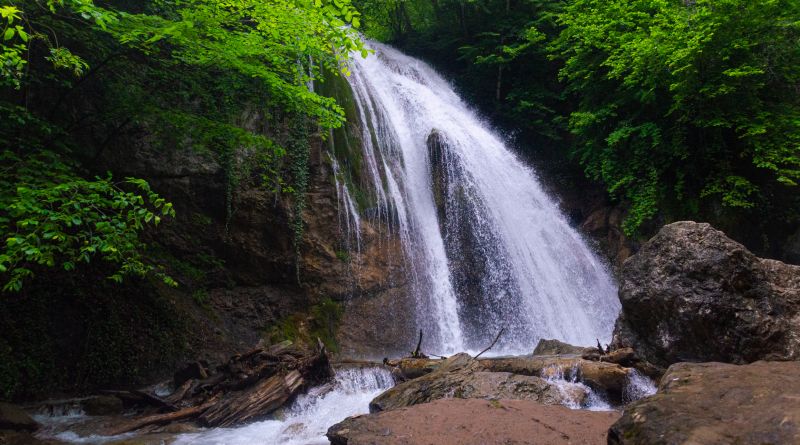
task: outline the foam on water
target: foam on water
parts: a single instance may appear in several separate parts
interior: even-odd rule
[[[271,445],[277,444],[292,445],[325,445],[330,444],[324,434],[330,426],[350,416],[368,412],[368,405],[371,400],[394,384],[391,374],[385,368],[351,368],[338,370],[333,385],[315,388],[307,394],[300,396],[287,411],[282,420],[271,420],[253,423],[239,428],[217,428],[198,433],[181,435],[175,443],[177,445]]]
[[[623,392],[623,402],[628,403],[653,395],[657,392],[657,386],[652,380],[645,376],[635,369],[631,369],[628,375],[628,380]]]

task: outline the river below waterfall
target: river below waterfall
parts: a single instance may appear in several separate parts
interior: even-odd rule
[[[64,405],[55,412],[34,416],[45,427],[37,434],[40,438],[57,440],[70,443],[95,445],[121,443],[138,438],[145,440],[136,443],[168,443],[172,445],[325,445],[329,443],[325,435],[329,427],[351,416],[368,413],[370,401],[396,383],[391,374],[385,367],[339,367],[333,382],[310,390],[296,399],[291,406],[278,413],[273,419],[256,422],[236,428],[217,428],[182,434],[161,434],[154,436],[139,436],[135,433],[113,436],[79,433],[86,431],[86,427],[75,427],[92,420],[77,410]],[[565,394],[574,394],[576,388],[586,392],[589,396],[581,403],[566,398],[565,406],[573,409],[598,410],[602,411],[615,409],[604,398],[577,380],[564,379],[563,373],[555,373],[547,380]],[[625,391],[627,403],[654,393],[656,389],[652,381],[634,372]]]

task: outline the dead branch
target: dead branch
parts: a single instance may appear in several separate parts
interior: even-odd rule
[[[501,328],[497,335],[491,344],[474,357],[476,359],[489,350],[496,344],[500,337],[503,333],[505,329],[506,328]]]
[[[421,329],[419,332],[419,337],[417,345],[415,350],[411,353],[411,358],[428,358],[425,354],[421,352],[421,345],[423,337],[423,333]]]

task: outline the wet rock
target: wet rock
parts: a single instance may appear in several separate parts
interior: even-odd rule
[[[192,362],[187,364],[182,368],[180,370],[176,371],[173,377],[173,381],[175,388],[179,387],[188,380],[196,379],[194,380],[202,380],[208,378],[208,370],[199,362]]]
[[[438,359],[403,358],[402,358],[401,359],[385,360],[384,364],[390,367],[395,371],[397,376],[402,380],[408,380],[420,377],[434,371],[440,367],[444,360]]]
[[[617,364],[623,367],[635,369],[644,375],[654,380],[658,381],[663,375],[666,369],[651,363],[643,359],[631,348],[622,348],[610,352],[601,356],[599,355],[593,360]]]
[[[746,363],[762,359],[800,359],[800,267],[760,258],[709,225],[686,221],[667,225],[623,265],[621,276],[620,297],[622,305],[622,313],[615,327],[614,347],[632,347],[647,360],[662,366],[681,361],[718,361],[734,363]]]
[[[595,390],[605,393],[614,401],[620,400],[628,377],[628,370],[616,364],[603,362],[586,360],[578,357],[562,356],[522,356],[520,357],[508,357],[480,359],[481,363],[486,370],[497,372],[508,372],[521,375],[534,376],[545,378],[555,378],[559,377],[569,380],[581,381]]]
[[[11,404],[0,402],[0,430],[25,431],[34,431],[39,428],[39,424],[31,418],[29,414],[17,406]]]
[[[122,413],[123,409],[123,401],[118,397],[106,395],[99,396],[93,396],[81,401],[81,407],[86,414],[92,416],[116,415]]]
[[[630,367],[639,360],[636,354],[632,348],[622,348],[610,352],[600,357],[601,361],[618,364],[624,367]]]
[[[534,400],[544,404],[559,404],[569,400],[575,403],[581,403],[587,394],[567,394],[551,383],[539,377],[501,372],[484,371],[482,364],[467,354],[461,353],[444,360],[438,369],[421,377],[401,383],[375,398],[370,404],[370,412],[386,411],[428,402],[444,398],[498,398]]]
[[[473,444],[495,445],[506,444],[546,444],[551,445],[570,444],[574,445],[605,444],[608,428],[620,415],[616,412],[596,412],[572,410],[559,406],[546,406],[532,400],[508,400],[445,399],[385,412],[349,418],[329,428],[327,435],[332,445],[418,445],[427,444],[450,445]]]
[[[564,355],[571,354],[580,355],[589,351],[596,351],[596,348],[581,347],[572,345],[553,339],[540,339],[536,347],[533,352],[533,356],[542,355]]]
[[[662,379],[657,394],[627,406],[623,416],[609,431],[609,444],[622,445],[711,444],[781,444],[800,443],[800,379],[800,362],[756,362],[748,365],[735,365],[719,363],[703,363],[699,364],[681,363],[671,366]]]

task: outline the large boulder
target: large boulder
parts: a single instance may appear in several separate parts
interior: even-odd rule
[[[718,361],[736,363],[747,363],[758,360],[800,359],[800,267],[758,257],[708,224],[685,221],[667,225],[622,266],[619,296],[622,304],[622,313],[615,328],[614,347],[630,346],[649,361],[664,366],[681,361]]]
[[[605,445],[608,428],[620,415],[616,412],[598,412],[573,410],[560,406],[546,406],[531,400],[504,400],[445,399],[391,411],[349,418],[331,427],[327,434],[332,445],[420,445],[427,444],[450,445],[473,444],[496,445],[506,444],[575,445]]]
[[[381,394],[370,403],[370,412],[386,411],[447,398],[496,398],[534,400],[547,405],[568,403],[581,405],[588,394],[578,385],[563,385],[559,386],[539,377],[501,372],[484,371],[481,363],[465,353],[460,353],[447,359],[434,371],[421,377],[401,383]]]
[[[681,363],[671,366],[663,377],[657,394],[640,400],[626,407],[622,417],[609,431],[609,445],[736,444],[800,444],[800,366],[800,362],[756,362],[748,365],[737,365],[718,363]]]

